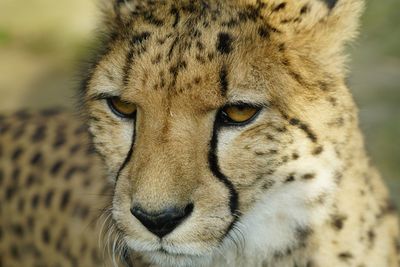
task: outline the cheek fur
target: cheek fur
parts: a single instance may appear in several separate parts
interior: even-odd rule
[[[97,112],[93,112],[89,126],[90,131],[93,136],[93,140],[95,147],[99,154],[104,159],[104,162],[107,166],[112,180],[117,173],[120,167],[123,163],[131,147],[132,137],[134,133],[134,125],[133,120],[122,120],[117,118],[109,112],[100,109],[96,109]]]

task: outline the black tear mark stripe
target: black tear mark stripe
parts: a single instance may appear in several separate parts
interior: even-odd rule
[[[229,197],[229,205],[230,209],[233,219],[226,232],[226,235],[231,230],[241,213],[238,210],[238,203],[239,197],[237,192],[233,184],[221,171],[218,163],[218,159],[216,151],[218,144],[218,135],[220,127],[220,123],[217,117],[214,123],[212,137],[210,143],[210,148],[208,156],[209,166],[210,170],[214,175],[216,177],[228,188],[230,196]]]
[[[132,136],[131,145],[126,157],[123,162],[118,171],[115,180],[115,185],[118,180],[121,173],[126,166],[129,161],[131,160],[133,152],[135,142],[136,132],[136,118],[135,116],[133,123],[133,131]]]

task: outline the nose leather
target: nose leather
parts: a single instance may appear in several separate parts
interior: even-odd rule
[[[170,233],[179,225],[190,215],[193,210],[193,204],[189,204],[184,208],[170,207],[161,211],[157,213],[151,213],[146,211],[138,206],[131,208],[131,212],[133,216],[137,218],[148,230],[157,236],[161,238],[166,235]]]

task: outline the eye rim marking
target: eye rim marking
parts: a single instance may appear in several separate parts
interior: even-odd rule
[[[117,117],[125,119],[134,119],[136,116],[137,111],[137,107],[135,104],[121,100],[121,98],[117,96],[110,96],[112,97],[108,97],[105,99],[109,108]],[[117,100],[121,102],[122,103],[129,105],[133,105],[134,109],[134,111],[130,113],[125,113],[119,110],[116,106],[114,102],[112,101]]]
[[[230,127],[242,127],[247,125],[255,121],[263,109],[265,105],[245,102],[235,102],[233,103],[229,103],[220,108],[217,114],[217,119],[218,119],[221,126]],[[231,107],[244,108],[248,108],[255,109],[255,113],[246,120],[240,122],[236,121],[229,117],[225,110],[228,108],[233,108]]]

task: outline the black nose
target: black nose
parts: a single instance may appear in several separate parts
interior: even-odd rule
[[[193,204],[189,204],[183,209],[179,209],[174,207],[168,208],[158,213],[149,213],[139,207],[134,207],[131,209],[131,213],[151,232],[161,238],[171,232],[190,215],[193,209]]]

